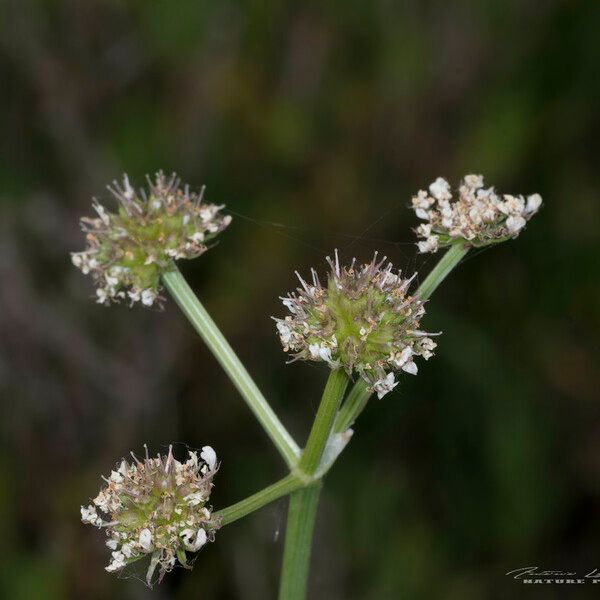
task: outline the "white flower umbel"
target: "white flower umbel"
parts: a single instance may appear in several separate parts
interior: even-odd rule
[[[340,267],[337,250],[334,259],[326,258],[331,268],[326,286],[322,285],[313,268],[310,284],[297,274],[302,287],[281,300],[290,314],[282,319],[276,318],[278,334],[284,349],[296,359],[323,362],[333,369],[341,367],[349,374],[356,372],[369,383],[370,389],[382,397],[397,385],[394,372],[418,373],[414,357],[430,358],[436,345],[426,333],[419,330],[419,322],[425,311],[423,301],[408,294],[408,290],[414,277],[403,279],[401,272],[393,273],[393,264],[377,259],[377,252],[371,262],[360,266],[353,260],[350,266]]]
[[[453,199],[449,183],[440,177],[429,186],[429,191],[420,190],[412,199],[412,206],[418,218],[425,221],[414,230],[419,238],[418,247],[421,253],[435,252],[440,248],[459,242],[466,242],[470,245],[477,247],[500,242],[517,237],[528,221],[539,209],[543,201],[539,194],[534,194],[527,197],[506,195],[498,196],[493,187],[484,188],[483,175],[466,175],[458,189],[458,197]]]
[[[108,188],[120,204],[116,213],[108,211],[95,200],[93,205],[98,217],[81,219],[81,223],[88,245],[86,250],[71,254],[73,264],[84,273],[92,276],[96,285],[96,301],[101,304],[125,301],[130,303],[141,302],[142,306],[150,307],[162,301],[160,294],[160,276],[175,260],[196,258],[208,249],[207,243],[230,224],[231,216],[220,213],[223,207],[204,203],[202,193],[190,192],[189,186],[182,186],[175,174],[167,178],[162,172],[158,172],[153,181],[148,178],[148,188],[134,191],[126,174],[121,185],[116,182]]]
[[[166,572],[171,571],[177,560],[187,568],[186,552],[196,552],[208,541],[213,541],[215,532],[220,526],[220,518],[213,517],[207,504],[213,484],[212,479],[218,468],[216,453],[210,446],[204,446],[199,459],[196,452],[189,451],[187,461],[181,462],[174,458],[171,446],[167,455],[150,458],[147,453],[143,461],[138,460],[132,452],[133,464],[123,460],[105,481],[107,485],[102,488],[92,504],[81,507],[81,522],[105,529],[108,538],[106,544],[112,551],[107,571],[114,572],[147,555],[151,555],[150,566],[147,573],[147,584],[151,585],[154,572],[158,568],[160,581]],[[104,518],[98,515],[98,510],[105,514]]]

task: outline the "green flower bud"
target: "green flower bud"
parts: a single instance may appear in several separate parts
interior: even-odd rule
[[[151,559],[146,578],[147,584],[151,585],[154,572],[159,568],[159,583],[165,574],[173,568],[177,559],[184,567],[189,568],[185,552],[196,552],[208,541],[213,541],[215,532],[220,526],[219,520],[213,517],[207,503],[213,486],[212,479],[218,468],[216,454],[210,446],[204,446],[199,459],[196,452],[189,451],[187,461],[182,463],[174,459],[171,446],[168,455],[150,458],[147,453],[144,461],[138,460],[132,452],[134,463],[129,463],[123,460],[105,481],[107,485],[101,489],[91,505],[81,507],[82,522],[105,529],[108,539],[106,544],[112,551],[111,560],[106,570],[110,572],[119,571],[127,565],[151,554]]]
[[[281,300],[291,314],[282,319],[275,318],[280,339],[285,351],[293,355],[293,360],[323,361],[333,368],[344,368],[350,375],[355,372],[365,379],[380,398],[396,386],[394,372],[401,370],[416,375],[417,367],[413,359],[418,355],[428,359],[436,345],[427,333],[419,330],[419,322],[425,311],[423,304],[418,298],[408,294],[408,289],[414,277],[403,279],[400,272],[394,274],[391,262],[383,268],[386,258],[378,262],[376,252],[370,264],[357,266],[354,259],[349,267],[340,268],[337,250],[334,261],[326,257],[331,268],[326,286],[322,286],[316,272],[312,269],[312,284],[308,283],[296,272],[302,287]]]
[[[196,258],[208,249],[207,243],[230,224],[232,218],[219,212],[224,207],[203,203],[203,190],[198,194],[190,191],[188,186],[180,187],[180,181],[174,174],[169,178],[158,172],[153,183],[148,177],[148,189],[137,192],[131,187],[128,177],[124,175],[122,187],[116,181],[108,189],[120,203],[116,214],[108,211],[95,200],[93,205],[99,217],[80,219],[89,246],[82,252],[72,253],[72,263],[85,274],[91,274],[97,287],[97,302],[103,304],[128,300],[132,304],[139,301],[147,307],[163,300],[160,294],[160,276],[175,260]]]

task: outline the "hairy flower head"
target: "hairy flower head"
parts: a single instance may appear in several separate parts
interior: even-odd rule
[[[290,314],[282,319],[275,318],[280,339],[285,351],[297,359],[326,362],[331,368],[344,368],[350,375],[355,372],[365,379],[380,398],[396,386],[395,373],[402,370],[415,375],[418,369],[413,357],[419,355],[429,359],[436,345],[428,334],[419,330],[419,322],[425,311],[422,300],[408,294],[408,289],[415,276],[404,280],[399,272],[395,274],[391,263],[385,265],[386,257],[378,261],[376,252],[370,263],[359,266],[354,258],[349,267],[340,267],[337,250],[333,259],[326,257],[331,268],[325,287],[321,283],[316,271],[312,269],[312,282],[308,283],[297,273],[301,287],[281,300]]]
[[[108,212],[96,199],[93,206],[98,216],[93,218],[84,217],[80,221],[88,243],[86,250],[71,254],[73,264],[84,273],[92,276],[97,287],[97,302],[104,304],[126,300],[132,303],[140,301],[144,306],[152,306],[160,297],[160,275],[177,259],[190,259],[202,255],[208,248],[207,243],[230,224],[232,218],[219,212],[223,207],[203,202],[203,190],[198,194],[189,190],[189,186],[181,187],[179,180],[174,173],[168,178],[161,172],[157,172],[154,181],[147,177],[148,188],[136,192],[124,174],[122,186],[115,182],[107,188],[119,202],[117,213]]]
[[[421,253],[436,252],[438,248],[448,246],[457,241],[465,241],[474,246],[482,246],[503,241],[517,237],[528,221],[538,210],[543,202],[540,194],[534,194],[527,197],[507,195],[498,196],[493,187],[484,188],[483,175],[466,175],[458,189],[458,198],[453,199],[449,183],[440,177],[429,186],[429,191],[421,190],[412,199],[412,206],[419,218],[426,221],[414,230],[422,240],[417,243]]]
[[[108,538],[106,544],[111,550],[111,560],[106,570],[110,572],[118,571],[127,565],[151,554],[146,580],[150,586],[154,572],[159,568],[159,580],[174,567],[177,558],[184,567],[189,568],[186,558],[186,552],[196,552],[208,541],[213,541],[215,532],[220,526],[219,520],[212,517],[210,508],[207,504],[213,484],[212,479],[218,468],[216,454],[211,447],[205,446],[200,454],[190,451],[186,462],[180,462],[173,457],[172,446],[166,456],[149,457],[147,451],[145,460],[139,461],[132,452],[133,464],[123,460],[111,473],[109,478],[105,478],[106,484],[88,506],[81,506],[81,521],[104,529]]]

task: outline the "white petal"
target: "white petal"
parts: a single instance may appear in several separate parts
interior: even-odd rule
[[[534,194],[529,196],[528,195],[525,211],[527,213],[533,213],[538,210],[542,203],[542,197],[538,194]]]
[[[206,463],[211,471],[215,469],[216,464],[217,460],[217,455],[213,448],[209,446],[203,446],[200,456]]]
[[[207,541],[207,537],[206,533],[204,529],[200,528],[197,533],[196,535],[196,539],[194,545],[195,550],[199,550]]]
[[[142,548],[147,552],[153,551],[153,543],[152,534],[149,529],[145,528],[140,532],[139,539],[139,543]]]
[[[141,299],[142,303],[146,306],[152,306],[153,303],[156,298],[156,293],[151,289],[146,289],[142,291],[141,295]]]
[[[409,373],[413,375],[416,375],[418,371],[417,365],[413,361],[409,361],[402,366],[402,370]]]
[[[524,227],[526,223],[525,219],[519,215],[512,215],[506,219],[506,224],[507,228],[510,233],[516,233]]]

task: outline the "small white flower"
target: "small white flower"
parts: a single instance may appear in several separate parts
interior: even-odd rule
[[[156,298],[156,293],[151,289],[146,289],[142,291],[141,295],[141,299],[142,303],[146,306],[152,306]]]
[[[201,503],[205,501],[204,495],[198,492],[195,492],[184,497],[184,501],[190,506],[196,506]]]
[[[506,214],[513,215],[518,215],[522,213],[525,207],[525,203],[522,197],[516,197],[512,195],[503,195],[504,199],[504,207]]]
[[[112,470],[111,473],[110,477],[111,481],[112,481],[116,483],[122,483],[123,481],[123,476],[117,471]]]
[[[119,551],[113,551],[112,554],[112,559],[108,566],[104,569],[109,572],[113,572],[122,568],[126,565],[125,558],[124,554]]]
[[[475,189],[483,187],[483,176],[481,175],[470,174],[465,176],[464,181],[467,186]]]
[[[526,224],[526,220],[522,216],[518,215],[512,215],[507,218],[506,222],[506,226],[509,232],[514,234],[521,230]]]
[[[280,336],[281,341],[284,345],[288,345],[292,340],[292,331],[290,327],[286,323],[282,321],[278,321],[276,326]]]
[[[412,356],[413,352],[412,348],[410,346],[406,346],[399,354],[392,356],[391,361],[398,367],[402,367],[409,359]]]
[[[81,269],[81,268],[83,264],[83,256],[79,253],[72,253],[71,255],[71,259],[74,266]],[[87,274],[87,271],[86,273],[83,274]]]
[[[105,277],[106,284],[111,287],[115,287],[119,283],[119,279],[116,277],[112,275],[107,274]]]
[[[419,236],[425,237],[429,237],[431,234],[432,229],[432,225],[429,223],[425,224],[422,224],[417,227],[417,231],[416,231]]]
[[[83,523],[88,523],[94,525],[99,525],[102,523],[102,519],[98,515],[95,507],[91,505],[86,506],[88,507],[81,506],[81,519]]]
[[[438,200],[448,200],[451,196],[449,183],[442,177],[438,177],[429,187],[429,190],[432,196]]]
[[[140,300],[141,298],[141,290],[136,288],[133,289],[129,291],[128,292],[128,297],[133,301],[131,302],[136,302]]]
[[[421,189],[413,199],[412,198],[413,208],[427,209],[432,205],[434,201],[429,198],[427,191]]]
[[[318,344],[310,344],[308,349],[310,354],[311,358],[316,359],[320,358],[320,345]]]
[[[282,304],[293,314],[297,314],[298,306],[297,308],[296,302],[292,299],[288,298],[284,298],[283,300],[282,298]]]
[[[373,386],[373,390],[377,393],[378,398],[381,399],[396,386],[398,382],[395,382],[394,373],[389,372],[386,377],[375,382]]]
[[[418,248],[421,253],[436,252],[438,248],[438,243],[439,237],[436,235],[432,235],[425,240],[418,242]]]
[[[200,456],[206,463],[211,471],[215,469],[217,461],[217,456],[215,450],[210,446],[203,446]]]
[[[185,528],[180,534],[184,542],[186,549],[194,552],[199,550],[207,541],[207,536],[205,531],[202,527],[196,531],[189,528]]]
[[[528,196],[526,205],[525,212],[529,214],[536,212],[540,207],[542,203],[542,197],[538,194],[535,194]]]
[[[108,296],[107,292],[105,288],[100,287],[96,289],[96,294],[97,298],[96,302],[102,304],[107,304],[108,302]]]

